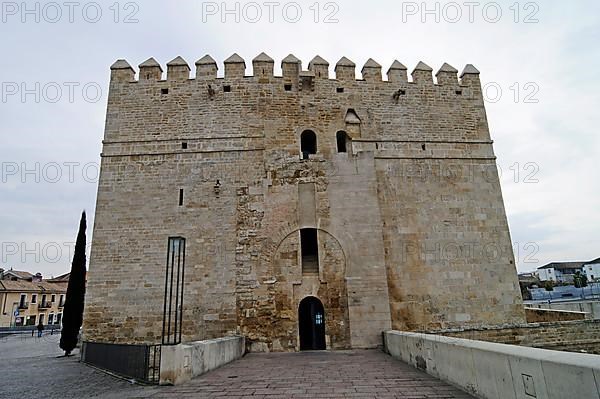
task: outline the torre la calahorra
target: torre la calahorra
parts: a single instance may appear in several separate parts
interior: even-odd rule
[[[274,76],[274,60],[263,53],[252,60],[252,76],[245,75],[246,62],[236,54],[225,60],[223,78],[215,61],[207,55],[196,62],[194,77],[186,61],[179,56],[167,64],[165,80],[161,66],[152,58],[139,65],[139,74],[123,59],[112,65],[83,329],[83,341],[110,344],[184,342],[233,335],[244,335],[248,351],[283,351],[377,347],[384,330],[424,331],[445,328],[525,323],[508,226],[478,72],[471,64],[461,73],[446,63],[434,76],[431,67],[419,62],[408,80],[407,68],[395,60],[383,80],[381,65],[369,58],[357,80],[354,62],[344,57],[338,61],[330,77],[328,62],[317,55],[303,71],[300,60],[289,54],[281,63],[282,76]]]

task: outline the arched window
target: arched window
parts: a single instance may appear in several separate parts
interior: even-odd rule
[[[301,135],[301,147],[302,159],[309,159],[309,154],[316,154],[317,148],[317,140],[316,135],[313,131],[309,130],[305,130]]]
[[[347,151],[347,143],[349,140],[349,138],[345,131],[338,131],[336,135],[337,148],[337,152],[340,153],[346,153]]]

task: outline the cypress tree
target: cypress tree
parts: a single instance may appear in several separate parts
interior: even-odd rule
[[[86,256],[85,252],[86,240],[86,216],[85,211],[83,211],[80,222],[74,253],[64,307],[62,323],[63,324],[60,341],[60,348],[65,351],[65,356],[69,356],[77,344],[79,332],[83,319],[86,273]]]

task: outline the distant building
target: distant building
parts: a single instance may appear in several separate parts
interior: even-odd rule
[[[60,326],[68,282],[69,273],[56,278],[44,280],[39,272],[34,275],[25,271],[8,270],[0,271],[0,327],[7,327],[32,326],[37,325],[40,321],[46,326]]]
[[[574,279],[573,278],[577,271],[581,272],[583,265],[587,262],[553,262],[537,269],[537,275],[540,281],[551,281],[563,283],[573,283]]]
[[[583,271],[587,277],[588,281],[596,281],[600,280],[600,258],[591,261],[583,265]]]

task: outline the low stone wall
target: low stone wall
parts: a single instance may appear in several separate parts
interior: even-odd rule
[[[533,302],[526,303],[526,307],[533,308],[549,309],[560,310],[575,311],[584,312],[589,314],[588,318],[595,319],[600,319],[600,300],[584,300],[582,301],[556,302],[546,303],[548,302],[541,302],[537,303]]]
[[[245,352],[245,339],[241,336],[228,337],[169,346],[162,346],[160,369],[160,385],[173,385],[180,384],[191,379],[242,357]]]
[[[555,350],[575,352],[582,352],[596,354],[600,354],[600,320],[582,320],[578,321],[572,321],[548,323],[535,323],[515,325],[494,326],[477,328],[454,329],[433,331],[429,331],[425,333],[476,340]]]
[[[487,399],[515,399],[520,398],[557,399],[572,398],[600,399],[600,361],[597,355],[569,353],[485,342],[435,335],[394,331],[384,332],[384,342],[386,350],[392,356],[416,367],[435,377],[460,387],[478,398]]]
[[[559,310],[545,309],[533,308],[525,307],[525,311],[526,319],[527,323],[532,323],[553,322],[562,321],[585,320],[587,315],[585,312],[571,311]]]

